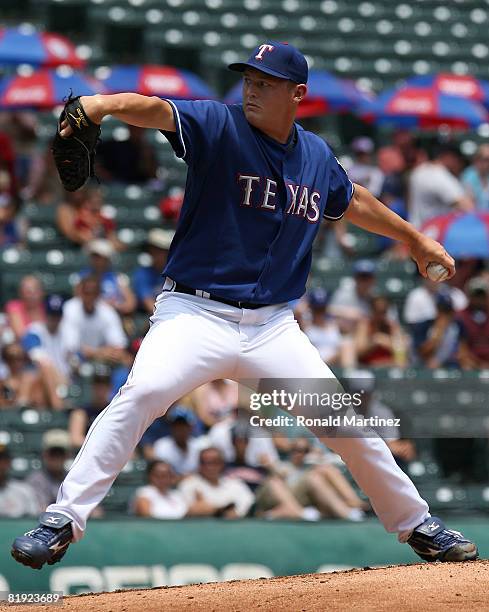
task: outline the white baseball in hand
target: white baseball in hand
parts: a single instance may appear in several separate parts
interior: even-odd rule
[[[445,280],[449,275],[449,270],[441,264],[433,262],[427,265],[426,271],[429,279],[435,282],[441,282]]]

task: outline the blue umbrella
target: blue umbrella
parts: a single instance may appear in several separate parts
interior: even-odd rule
[[[471,75],[459,75],[451,73],[437,73],[437,74],[413,76],[405,81],[404,86],[414,87],[429,88],[450,96],[462,97],[482,104],[489,108],[489,81],[477,78]]]
[[[20,64],[24,63],[42,67],[54,67],[62,65],[69,65],[74,68],[82,68],[86,63],[77,55],[75,47],[68,39],[59,34],[46,32],[38,32],[29,28],[0,28],[0,64]]]
[[[41,69],[28,76],[14,76],[3,80],[0,84],[0,109],[12,109],[25,108],[48,109],[63,103],[63,99],[70,94],[71,89],[75,95],[92,95],[98,93],[104,93],[103,87],[96,80],[76,72],[71,72],[64,74],[54,70]]]
[[[422,233],[440,242],[454,258],[476,258],[489,259],[489,213],[477,212],[471,213],[454,213],[438,216],[426,222],[421,229]]]
[[[149,65],[130,65],[128,66],[114,66],[103,70],[104,75],[98,76],[108,93],[116,93],[129,91],[151,96],[187,99],[215,99],[215,94],[206,84],[203,80],[191,72],[169,66]]]
[[[417,127],[431,129],[444,125],[454,128],[466,129],[476,127],[488,120],[488,113],[481,104],[468,98],[446,94],[434,87],[406,84],[398,88],[389,89],[381,94],[376,100],[362,103],[358,108],[356,112],[367,121],[373,121],[379,124],[392,124],[400,127],[409,128]]]

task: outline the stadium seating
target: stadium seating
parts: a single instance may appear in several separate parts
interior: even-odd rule
[[[233,55],[242,55],[264,37],[286,39],[305,48],[312,66],[332,69],[354,78],[367,78],[378,88],[414,74],[437,70],[469,71],[476,76],[487,77],[486,57],[489,53],[487,42],[487,23],[489,19],[489,6],[475,1],[453,2],[447,5],[423,0],[407,3],[400,0],[391,2],[323,0],[115,0],[33,0],[14,3],[8,0],[5,15],[29,15],[49,28],[62,30],[80,41],[89,34],[96,45],[91,61],[129,60],[136,61],[161,60],[169,54],[178,63],[178,57],[185,62],[185,53],[172,53],[172,49],[188,50],[209,50],[195,68],[206,72],[206,63],[214,67],[225,65]],[[125,44],[129,36],[132,45]]]
[[[250,50],[263,39],[278,38],[296,44],[306,53],[311,67],[330,70],[346,78],[360,79],[377,91],[409,76],[443,70],[489,78],[487,28],[489,21],[489,4],[472,0],[463,0],[442,4],[438,0],[388,1],[349,0],[1,0],[1,19],[7,23],[18,23],[20,19],[67,34],[83,47],[91,69],[112,62],[161,62],[194,69],[223,95],[237,78],[224,69],[228,63],[247,56]],[[461,431],[478,433],[487,410],[488,380],[483,374],[442,371],[425,371],[412,368],[377,370],[378,394],[404,420],[407,434],[417,437],[418,456],[407,469],[434,511],[489,511],[489,488],[481,485],[462,485],[442,478],[426,429],[449,436]],[[28,227],[26,249],[7,249],[0,254],[0,305],[16,295],[21,277],[36,270],[47,292],[70,294],[80,272],[87,264],[87,255],[60,235],[55,226],[55,208],[31,202],[21,210]],[[163,221],[157,204],[172,186],[185,185],[185,164],[176,158],[165,138],[156,131],[148,135],[157,150],[164,189],[151,190],[134,186],[103,185],[105,212],[116,221],[119,237],[128,249],[114,257],[115,269],[130,274],[144,258],[140,251],[150,227],[172,227]],[[0,410],[0,442],[10,442],[13,455],[13,472],[18,478],[39,467],[42,435],[48,429],[67,426],[67,414],[29,410]],[[378,285],[400,308],[407,293],[421,280],[412,262],[378,261]],[[145,461],[133,460],[125,467],[103,505],[107,512],[124,512],[135,488],[145,481]],[[352,261],[326,259],[318,253],[314,260],[310,283],[332,289],[351,278]],[[376,257],[380,251],[377,237],[350,226],[347,232],[355,257]],[[89,400],[91,372],[87,371],[65,391],[70,406],[82,405]],[[346,144],[329,116],[317,125],[340,154]],[[489,136],[487,125],[474,134],[457,136],[465,153],[473,153],[477,144]],[[56,113],[44,113],[39,128],[39,140],[47,146],[56,123]],[[120,123],[111,119],[104,121],[104,138],[123,137]],[[142,331],[147,324],[147,315],[135,316],[135,326]]]

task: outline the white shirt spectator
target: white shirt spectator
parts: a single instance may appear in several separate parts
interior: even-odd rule
[[[327,325],[323,327],[312,325],[305,330],[305,332],[312,344],[317,348],[322,359],[326,362],[337,355],[342,343],[342,337],[338,327],[335,323],[330,321]]]
[[[161,493],[154,485],[147,485],[140,487],[136,490],[132,504],[133,508],[136,499],[143,498],[149,501],[150,507],[150,517],[158,519],[181,519],[187,514],[189,506],[181,492],[177,490],[170,490],[165,494]]]
[[[52,334],[44,323],[40,322],[34,322],[29,325],[23,338],[22,343],[32,361],[49,360],[56,369],[64,375],[68,377],[70,372],[69,363],[69,357],[70,353],[65,335],[59,325],[56,333]]]
[[[62,321],[60,325],[62,334],[65,335],[67,346],[73,352],[79,351],[82,345],[97,348],[104,346],[111,346],[117,348],[125,348],[127,342],[118,313],[113,307],[101,300],[97,301],[93,313],[87,313],[84,309],[80,298],[74,297],[64,304]]]
[[[355,317],[367,316],[371,313],[371,308],[368,300],[358,295],[356,288],[356,283],[354,279],[348,277],[341,280],[339,286],[334,292],[329,303],[329,307],[335,315],[341,315],[342,312],[347,318],[348,316]]]
[[[348,176],[352,182],[360,185],[368,189],[375,197],[379,197],[381,194],[384,181],[384,176],[381,170],[372,164],[356,162],[348,169]]]
[[[179,447],[171,436],[166,436],[157,440],[154,444],[154,454],[156,459],[166,462],[171,466],[176,474],[181,475],[197,471],[199,463],[199,455],[201,450],[210,446],[209,441],[206,436],[201,436],[189,439],[186,452]]]
[[[457,201],[464,197],[465,193],[462,183],[444,166],[437,163],[425,162],[412,171],[409,181],[409,220],[415,227],[420,228],[424,222],[436,216],[446,214],[452,211]]]
[[[223,508],[233,503],[237,515],[241,517],[245,516],[254,502],[254,495],[245,483],[236,478],[221,477],[217,485],[214,485],[198,474],[187,477],[179,484],[178,488],[182,493],[189,507],[196,499],[196,494],[200,493],[206,502],[217,508]]]
[[[262,465],[262,457],[266,455],[271,463],[276,463],[279,459],[277,451],[272,439],[263,428],[253,427],[254,436],[249,439],[245,454],[245,463],[253,467],[257,467]],[[209,441],[209,445],[218,448],[223,454],[224,458],[227,463],[234,461],[235,457],[235,452],[232,440],[231,430],[236,421],[230,419],[218,423],[211,428],[207,435]]]
[[[424,285],[412,289],[407,296],[404,307],[404,320],[409,324],[414,324],[426,321],[434,320],[437,316],[436,295],[429,291]],[[462,311],[467,307],[468,301],[464,292],[455,287],[450,287],[449,290],[454,306],[455,311]]]
[[[33,489],[26,483],[13,479],[11,479],[6,482],[5,486],[0,488],[0,517],[18,518],[24,516],[34,516],[38,514],[40,510],[38,506],[36,495]]]

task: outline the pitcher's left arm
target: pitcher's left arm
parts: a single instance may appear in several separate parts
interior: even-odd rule
[[[446,251],[443,246],[434,240],[424,235],[413,226],[391,210],[376,198],[365,188],[355,183],[355,190],[344,216],[350,222],[368,231],[382,235],[403,243],[408,247],[411,257],[416,261],[420,273],[423,277],[427,277],[426,269],[429,263],[439,263],[449,270],[449,279],[455,275],[455,261]]]

